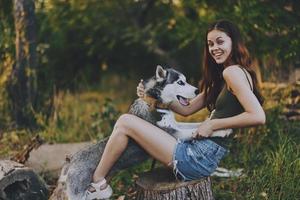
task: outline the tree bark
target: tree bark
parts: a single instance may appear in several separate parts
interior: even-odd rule
[[[36,108],[35,107],[36,99],[36,68],[37,64],[36,55],[36,22],[34,10],[35,10],[34,4],[34,0],[13,0],[14,10],[14,14],[16,37],[16,62],[13,67],[9,89],[9,95],[11,99],[12,105],[13,117],[15,122],[18,127],[30,127],[34,125],[33,114],[32,109]]]
[[[7,160],[0,160],[0,199],[3,200],[12,200],[12,199],[16,200],[20,199],[25,200],[47,200],[48,195],[48,191],[44,182],[36,175],[32,169],[28,168],[21,164],[13,161]]]
[[[211,186],[211,182],[209,177],[193,181],[184,182],[176,180],[174,175],[171,169],[163,168],[159,168],[152,171],[141,174],[139,178],[136,182],[137,187],[136,200],[183,200],[181,199],[188,200],[214,200],[212,193]]]

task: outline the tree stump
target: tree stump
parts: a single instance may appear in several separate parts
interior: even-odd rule
[[[39,177],[39,176],[35,174],[33,170],[19,163],[13,161],[7,160],[0,160],[0,199],[3,200],[48,200],[48,191],[43,181]]]
[[[152,171],[141,174],[136,182],[137,188],[136,199],[139,200],[214,200],[212,193],[211,186],[211,182],[209,177],[193,181],[184,182],[176,180],[174,175],[172,169],[162,168],[157,168]]]

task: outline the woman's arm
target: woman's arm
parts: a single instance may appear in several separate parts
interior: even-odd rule
[[[176,102],[172,102],[170,105],[170,109],[175,112],[181,115],[186,116],[190,115],[200,110],[205,107],[204,100],[204,92],[201,93],[196,96],[196,97],[191,100],[189,105],[187,106],[182,106],[180,103]]]
[[[246,79],[245,75],[239,67],[235,66],[230,66],[223,70],[223,76],[226,83],[237,98],[243,107],[246,112],[230,117],[217,119],[207,120],[200,124],[197,130],[193,135],[193,138],[204,137],[208,137],[216,130],[222,129],[237,128],[258,125],[264,124],[266,119],[264,111],[261,106],[258,100],[254,94],[251,90],[249,84]]]
[[[245,112],[235,116],[226,118],[210,120],[211,125],[213,130],[223,129],[230,128],[235,128],[251,126],[264,124],[266,120],[265,113],[258,100],[254,94],[251,90],[244,73],[238,66],[230,66],[223,70],[223,76],[226,83],[230,88],[241,104],[244,108]]]

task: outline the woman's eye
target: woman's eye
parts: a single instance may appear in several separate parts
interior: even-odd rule
[[[219,45],[223,44],[225,42],[221,40],[217,42]]]
[[[184,82],[180,80],[181,81],[176,82],[180,85],[185,85],[185,83]]]

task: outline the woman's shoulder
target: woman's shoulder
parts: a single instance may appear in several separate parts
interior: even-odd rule
[[[238,84],[239,84],[243,82],[251,85],[250,86],[250,88],[252,84],[247,82],[250,82],[248,81],[252,82],[251,76],[244,74],[249,72],[246,72],[242,69],[243,67],[239,65],[233,65],[226,67],[223,71],[223,77],[225,81],[230,88],[231,85]],[[250,80],[249,81],[247,80],[247,76]]]
[[[236,75],[244,74],[243,73],[242,67],[243,69],[243,67],[239,65],[231,65],[227,67],[226,67],[223,71],[222,73],[225,80],[225,78],[229,78],[233,77],[232,78],[236,77]]]

